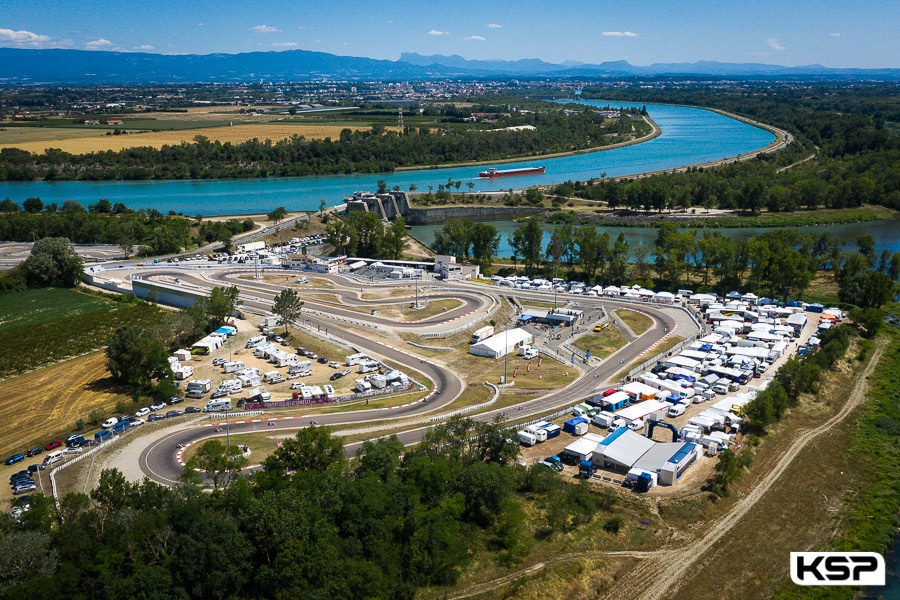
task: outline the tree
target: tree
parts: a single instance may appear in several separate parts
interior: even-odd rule
[[[382,250],[383,258],[390,260],[399,260],[402,256],[404,250],[406,246],[406,240],[407,234],[405,221],[402,216],[398,216],[395,222],[387,228],[384,234],[382,245]]]
[[[454,218],[445,222],[441,229],[435,232],[435,239],[432,246],[436,253],[455,256],[457,260],[464,261],[469,257],[470,253],[472,229],[473,223],[464,219]]]
[[[247,460],[242,454],[241,450],[236,446],[228,448],[217,439],[213,439],[205,442],[199,446],[194,454],[186,463],[186,477],[191,478],[200,468],[211,481],[214,489],[228,486],[239,474],[242,468],[247,465]]]
[[[7,215],[20,212],[22,209],[16,202],[9,198],[0,201],[0,212],[6,213]]]
[[[32,197],[26,199],[23,203],[23,208],[26,213],[40,213],[43,209],[44,205],[41,199],[36,197]]]
[[[345,216],[345,222],[355,232],[355,236],[351,236],[351,242],[356,239],[356,247],[351,247],[347,250],[356,256],[372,258],[380,257],[384,235],[384,225],[376,213],[370,212],[354,211]]]
[[[67,238],[43,238],[35,243],[28,258],[23,263],[28,285],[32,287],[74,287],[80,280],[83,274],[83,259],[75,252]]]
[[[207,316],[213,329],[217,328],[226,323],[228,319],[232,316],[239,302],[239,289],[235,286],[228,287],[219,287],[213,288],[205,307]]]
[[[331,429],[327,427],[312,426],[301,430],[292,438],[285,439],[280,447],[275,450],[264,462],[264,467],[267,472],[280,473],[290,471],[320,473],[329,470],[336,470],[341,473],[346,466],[347,461],[345,456],[342,438],[331,435]]]
[[[476,222],[471,224],[469,238],[471,242],[471,252],[473,260],[477,262],[483,272],[487,272],[491,265],[493,257],[496,256],[499,251],[501,236],[496,227],[488,223]]]
[[[513,234],[510,244],[516,254],[522,258],[525,266],[526,274],[530,276],[535,268],[540,262],[542,247],[543,232],[538,221],[532,218],[527,220],[525,225],[518,227]]]
[[[267,214],[267,219],[273,222],[275,227],[278,231],[279,237],[279,241],[281,241],[281,231],[278,227],[279,223],[287,216],[288,212],[284,206],[280,206],[275,209]]]
[[[326,225],[325,230],[325,239],[334,249],[335,256],[339,256],[351,253],[351,248],[355,249],[358,243],[358,232],[345,221],[341,219],[335,219]]]
[[[300,316],[304,303],[300,298],[300,294],[295,290],[289,288],[285,288],[275,296],[272,312],[280,317],[285,326],[285,332],[287,334],[290,321],[296,321]]]
[[[154,379],[159,380],[172,379],[172,373],[168,360],[168,354],[161,341],[134,325],[128,325],[116,331],[106,349],[107,366],[112,376],[121,382],[139,389],[149,389]]]

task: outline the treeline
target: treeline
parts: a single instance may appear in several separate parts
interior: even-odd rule
[[[114,244],[122,246],[123,253],[128,255],[134,245],[141,246],[139,253],[146,256],[175,253],[194,244],[200,245],[216,241],[228,244],[234,235],[251,230],[254,226],[252,219],[231,219],[224,221],[194,221],[188,218],[171,214],[167,216],[154,209],[133,210],[120,203],[113,203],[103,198],[86,208],[75,200],[67,200],[60,206],[54,203],[45,204],[40,198],[28,198],[21,205],[8,198],[0,202],[0,240],[26,242],[45,237],[64,237],[77,244]]]
[[[471,161],[487,161],[571,151],[606,145],[617,141],[612,135],[648,131],[648,126],[642,119],[626,115],[609,123],[593,109],[583,108],[568,113],[560,106],[548,104],[540,111],[499,116],[493,126],[497,130],[487,130],[480,124],[467,128],[455,126],[409,130],[402,136],[377,124],[367,131],[344,129],[337,139],[314,140],[299,136],[275,142],[255,139],[240,143],[212,141],[199,134],[193,142],[159,148],[144,147],[76,155],[52,148],[39,155],[15,148],[0,149],[0,181],[65,180],[165,180],[272,177],[389,172],[399,167],[429,165]],[[517,125],[532,125],[536,128],[508,132],[501,129]]]
[[[838,284],[840,301],[865,308],[881,306],[896,296],[900,267],[900,254],[885,250],[877,255],[873,236],[865,235],[857,237],[857,250],[842,252],[842,241],[828,231],[816,236],[791,229],[772,231],[737,242],[715,230],[680,230],[671,222],[659,227],[654,245],[631,246],[622,233],[615,239],[596,227],[564,225],[554,229],[547,247],[543,250],[543,230],[533,217],[516,229],[510,240],[514,266],[521,260],[527,275],[541,274],[546,277],[565,275],[568,279],[603,285],[641,284],[645,287],[675,291],[681,286],[724,294],[732,290],[752,291],[784,300],[803,294],[817,270],[832,270]],[[450,222],[435,234],[440,249],[455,254],[461,261],[468,252],[466,230]]]
[[[119,471],[105,469],[90,496],[75,493],[62,498],[58,511],[51,500],[35,496],[20,525],[7,515],[0,522],[0,556],[6,557],[0,570],[0,597],[21,600],[59,596],[75,598],[414,598],[419,588],[451,586],[472,561],[506,567],[522,562],[536,540],[566,535],[598,519],[603,525],[593,536],[613,538],[623,521],[610,514],[616,503],[613,491],[565,482],[549,469],[536,465],[529,469],[513,467],[518,447],[499,426],[456,419],[430,430],[421,446],[406,450],[395,437],[364,444],[361,457],[351,465],[344,457],[343,442],[321,426],[302,429],[265,460],[263,470],[249,478],[219,478],[212,494],[191,483],[169,488],[147,480],[130,484]],[[218,440],[200,446],[194,464],[218,465],[233,457]]]
[[[900,139],[896,125],[900,120],[900,102],[895,84],[801,85],[745,82],[730,89],[723,85],[713,90],[706,86],[687,84],[660,89],[632,86],[619,89],[585,88],[583,98],[623,99],[707,106],[724,110],[787,130],[795,136],[795,142],[776,154],[760,155],[754,160],[715,169],[693,169],[683,174],[662,175],[640,180],[617,182],[596,180],[586,184],[567,183],[557,188],[557,193],[607,201],[615,206],[647,211],[693,207],[737,209],[752,215],[764,209],[775,212],[822,208],[843,208],[872,203],[900,209]],[[815,153],[815,159],[786,170],[779,169],[802,160]]]

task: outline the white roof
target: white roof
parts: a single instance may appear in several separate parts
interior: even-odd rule
[[[656,389],[640,382],[631,382],[622,386],[622,390],[627,393],[637,395],[654,395],[659,391]]]
[[[586,455],[596,450],[598,445],[605,437],[594,433],[588,433],[581,437],[571,444],[566,446],[565,450],[582,455]]]
[[[637,403],[619,410],[614,414],[618,417],[622,417],[629,420],[635,420],[656,412],[669,410],[668,409],[672,404],[653,399]],[[647,387],[654,392],[659,392],[657,390]]]
[[[655,293],[654,297],[661,298],[663,298],[674,299],[675,295],[669,292],[665,291],[663,291]]]
[[[626,430],[615,438],[610,444],[599,447],[605,460],[609,460],[622,465],[630,467],[636,463],[642,456],[657,443],[631,430]]]
[[[524,329],[520,328],[514,328],[496,334],[472,346],[487,349],[497,353],[502,353],[506,349],[522,343],[530,343],[533,339],[533,335]]]

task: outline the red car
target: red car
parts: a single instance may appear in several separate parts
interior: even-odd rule
[[[610,388],[603,392],[602,397],[607,397],[618,391],[617,388]]]
[[[49,451],[62,446],[63,442],[62,441],[57,439],[50,442],[44,446],[45,450]]]

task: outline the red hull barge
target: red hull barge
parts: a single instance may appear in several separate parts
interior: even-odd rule
[[[528,175],[543,174],[545,171],[545,167],[541,166],[537,167],[529,167],[501,170],[494,168],[490,168],[479,173],[479,177],[486,178],[493,178],[513,176]]]

